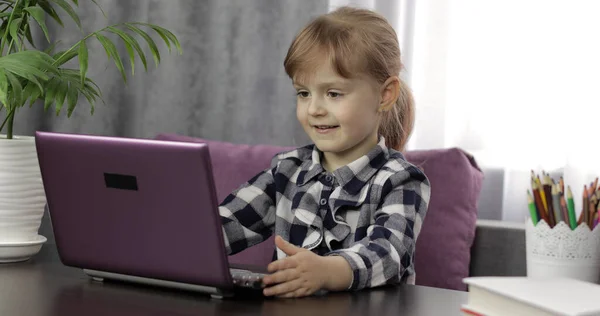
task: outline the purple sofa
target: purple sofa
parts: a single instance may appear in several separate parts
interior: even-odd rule
[[[466,286],[462,283],[462,279],[470,275],[471,249],[475,238],[477,214],[477,203],[483,180],[483,174],[472,157],[460,149],[453,148],[436,150],[410,151],[405,154],[408,161],[421,168],[429,178],[432,190],[429,209],[417,241],[415,261],[416,284],[458,290],[466,290]],[[156,139],[189,142],[202,142],[208,144],[212,162],[216,189],[219,200],[223,200],[228,194],[263,169],[268,168],[272,157],[277,153],[292,148],[263,145],[241,145],[171,134],[160,134]],[[274,248],[273,238],[230,257],[230,262],[266,265],[271,261]]]

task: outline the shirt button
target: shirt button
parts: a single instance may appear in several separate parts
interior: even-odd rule
[[[323,198],[320,200],[320,204],[322,205],[326,205],[327,203],[327,199]]]
[[[332,182],[333,178],[331,177],[333,176],[327,175],[325,179],[326,179],[327,182]]]

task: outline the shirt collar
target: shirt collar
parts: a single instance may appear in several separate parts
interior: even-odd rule
[[[386,146],[384,137],[380,136],[378,144],[365,155],[346,165],[337,169],[333,173],[339,184],[345,191],[351,194],[357,194],[377,171],[386,163],[389,158],[389,152]],[[317,147],[313,145],[313,149],[311,159],[304,161],[300,167],[300,172],[297,179],[297,184],[301,186],[304,185],[320,174],[325,171],[321,163],[322,152]]]

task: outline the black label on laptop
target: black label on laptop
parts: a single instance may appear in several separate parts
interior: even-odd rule
[[[105,184],[107,188],[112,188],[116,189],[129,190],[138,191],[137,180],[136,176],[118,174],[104,173]]]

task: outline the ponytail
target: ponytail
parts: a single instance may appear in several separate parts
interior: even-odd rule
[[[400,92],[397,100],[392,109],[383,113],[382,120],[379,127],[379,134],[385,138],[386,146],[399,151],[404,151],[413,129],[415,116],[414,101],[412,93],[406,84],[401,79],[400,84]]]

